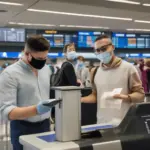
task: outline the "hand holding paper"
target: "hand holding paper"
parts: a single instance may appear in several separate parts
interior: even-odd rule
[[[102,95],[101,100],[102,104],[101,102],[101,108],[105,108],[108,107],[106,108],[120,109],[121,108],[122,100],[123,99],[119,99],[122,97],[118,98],[113,97],[116,95],[120,95],[120,94],[122,90],[122,88],[117,88],[115,89],[111,92],[106,92]]]
[[[127,101],[131,100],[129,99],[131,98],[127,95],[120,94],[116,94],[112,97],[116,99],[121,99]]]

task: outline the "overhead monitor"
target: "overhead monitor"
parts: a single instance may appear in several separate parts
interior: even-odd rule
[[[44,36],[49,42],[51,47],[54,47],[54,38],[52,34],[43,34],[43,38]]]
[[[65,45],[70,43],[74,43],[77,47],[78,35],[77,37],[77,33],[76,31],[72,32],[74,31],[50,31],[52,32],[45,30],[41,30],[36,33],[41,34],[50,42],[51,47],[58,48],[63,48],[64,46]]]
[[[94,47],[94,42],[97,37],[103,34],[109,34],[105,32],[90,32],[80,31],[82,32],[78,32],[78,47],[81,48],[90,48]]]
[[[71,43],[77,44],[77,40],[78,38],[77,34],[65,34],[65,42],[64,40],[65,45]]]
[[[114,44],[116,48],[130,48],[128,49],[132,48],[135,49],[138,48],[136,49],[140,48],[141,49],[150,48],[150,34],[146,34],[132,33],[112,33],[112,38],[113,44]]]
[[[137,43],[136,34],[132,34],[120,33],[114,33],[112,34],[112,38],[113,44],[114,44],[116,48],[136,48]]]
[[[21,29],[11,28],[0,28],[0,42],[25,42],[25,29]]]
[[[54,47],[63,47],[64,45],[64,35],[62,34],[54,34]]]

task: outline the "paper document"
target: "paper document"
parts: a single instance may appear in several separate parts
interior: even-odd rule
[[[122,90],[122,88],[117,88],[112,91],[113,96],[116,94],[120,94]]]
[[[100,108],[105,108],[120,109],[121,108],[122,100],[120,99],[116,99],[112,97],[116,94],[120,94],[122,90],[122,88],[117,88],[115,89],[111,92],[104,92],[104,93],[101,98],[101,102],[100,106],[101,104]]]

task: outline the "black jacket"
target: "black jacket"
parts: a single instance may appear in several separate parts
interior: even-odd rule
[[[77,79],[73,65],[69,62],[64,62],[62,65],[62,69],[61,67],[62,71],[62,75],[61,73],[62,77],[61,87],[62,86],[81,86],[79,85],[81,84],[77,83]]]
[[[63,63],[56,79],[55,84],[56,82],[55,86],[81,86],[79,85],[81,84],[77,83],[77,79],[74,68],[72,64],[69,62],[67,61]],[[54,90],[51,90],[50,88],[50,96],[51,100],[53,98],[55,98],[55,94]]]

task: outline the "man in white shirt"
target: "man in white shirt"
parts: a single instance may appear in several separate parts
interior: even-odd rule
[[[45,65],[47,57],[48,52],[50,48],[49,42],[45,38],[41,36],[35,35],[36,36],[29,37],[26,42],[23,57],[19,61],[8,67],[1,73],[0,78],[0,112],[4,118],[10,120],[11,136],[11,142],[13,146],[13,150],[23,150],[23,146],[19,142],[19,136],[24,135],[45,132],[49,131],[50,125],[49,119],[50,115],[50,109],[48,106],[44,106],[43,103],[48,102],[49,97],[50,83],[50,78],[51,74],[50,70],[47,65]]]

